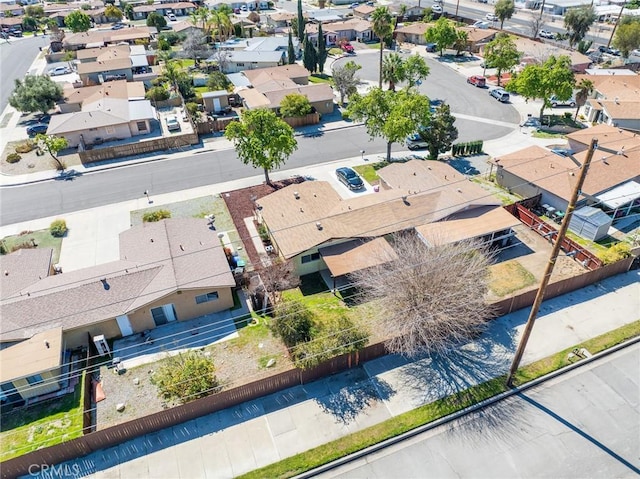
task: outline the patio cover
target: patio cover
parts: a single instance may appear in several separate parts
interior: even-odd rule
[[[640,184],[634,181],[629,181],[595,197],[598,199],[606,206],[611,209],[616,209],[633,201],[640,198]]]
[[[335,245],[325,247],[318,250],[329,270],[334,278],[350,273],[371,267],[380,265],[397,258],[396,253],[384,238],[377,238],[370,241],[357,240],[353,240]]]
[[[509,213],[502,207],[483,207],[468,210],[458,214],[452,215],[446,220],[422,225],[415,228],[419,235],[430,245],[451,243],[486,235],[499,231],[508,229],[516,226],[520,224],[519,220]]]

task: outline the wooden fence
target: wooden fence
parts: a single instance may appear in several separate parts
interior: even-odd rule
[[[281,118],[288,124],[293,128],[301,127],[302,126],[318,124],[320,121],[320,116],[318,112],[314,112],[301,117],[291,117]]]
[[[207,134],[220,131],[224,131],[229,123],[233,121],[237,121],[239,117],[222,117],[215,120],[207,119],[207,121],[196,122],[197,134]]]
[[[199,143],[199,135],[195,132],[178,135],[173,135],[169,137],[161,137],[149,140],[83,151],[78,153],[83,164],[112,159],[145,154],[157,151],[168,150],[191,146]]]

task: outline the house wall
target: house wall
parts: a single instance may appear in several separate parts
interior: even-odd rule
[[[63,338],[68,349],[71,349],[87,345],[88,337],[93,337],[99,335],[103,335],[107,338],[121,337],[121,333],[116,321],[114,318],[102,322],[83,326],[78,328],[67,330],[63,332]]]
[[[333,101],[319,101],[315,102],[310,103],[319,113],[324,114],[328,114],[333,112],[334,110],[334,105]]]
[[[151,132],[151,129],[149,120],[144,119],[146,120],[137,120],[129,122],[129,127],[132,136],[147,134]],[[144,122],[146,128],[142,129],[141,130],[138,126],[138,122]]]
[[[24,399],[28,399],[37,396],[57,391],[61,388],[58,380],[61,374],[61,368],[56,368],[54,369],[40,372],[39,374],[44,381],[40,384],[30,385],[28,381],[24,378],[18,379],[13,381],[13,385],[16,389],[18,394]]]
[[[302,257],[308,255],[318,253],[319,248],[340,244],[351,240],[351,238],[345,238],[324,243],[316,247],[310,249],[292,258],[291,261],[295,268],[295,273],[300,276],[320,271],[328,268],[322,257],[317,260],[305,263],[302,263]]]
[[[111,127],[102,127],[73,132],[66,133],[59,135],[66,138],[69,144],[69,147],[77,147],[80,143],[80,137],[82,136],[86,145],[90,145],[95,143],[96,138],[100,138],[104,141],[116,139],[121,139],[130,138],[132,135],[128,122],[120,125],[115,125]]]
[[[225,70],[225,73],[236,73],[247,70],[252,70],[256,69],[263,68],[275,67],[283,64],[283,61],[273,62],[237,62],[229,61]]]
[[[565,211],[568,203],[567,200],[560,198],[549,192],[540,188],[536,185],[528,182],[520,177],[509,172],[500,167],[496,173],[496,181],[499,185],[524,198],[530,198],[539,194],[542,195],[541,203],[545,203],[559,210]]]
[[[60,108],[60,113],[73,113],[80,112],[81,110],[81,104],[79,103],[63,103],[65,102],[58,104],[59,110]]]
[[[203,98],[204,107],[205,111],[209,112],[213,112],[214,110],[214,98],[208,97],[210,98]],[[220,107],[224,109],[226,107],[229,105],[228,100],[228,95],[223,95],[225,96],[214,97],[218,99],[220,103]]]

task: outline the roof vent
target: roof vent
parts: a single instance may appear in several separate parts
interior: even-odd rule
[[[4,272],[5,277],[6,276],[10,275],[9,274],[9,273],[6,269]]]
[[[323,227],[321,223],[322,222],[316,222],[316,225],[317,229],[321,231],[323,228]]]
[[[293,194],[295,198],[296,199],[300,199],[300,196],[298,192],[296,191],[294,191]]]
[[[183,245],[181,243],[179,246],[181,251],[185,251],[185,249]]]
[[[47,349],[51,348],[50,347],[50,345],[49,341],[46,341],[45,339],[44,343]]]
[[[458,188],[457,191],[457,192],[462,193],[462,189]]]
[[[154,241],[153,237],[152,239],[151,237],[150,242],[153,243]]]
[[[303,213],[304,213],[304,211],[302,207],[300,207],[300,212]]]

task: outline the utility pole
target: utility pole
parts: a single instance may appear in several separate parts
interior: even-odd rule
[[[517,348],[506,382],[508,387],[512,387],[514,376],[519,366],[532,330],[554,268],[563,241],[570,221],[583,185],[594,153],[597,146],[597,138],[592,138],[590,146],[585,161],[580,170],[578,180],[575,186],[566,211],[565,216],[558,231],[555,242],[540,285],[539,287],[520,341]]]
[[[609,48],[613,39],[616,30],[619,24],[625,5],[624,1],[622,5],[622,6],[613,29],[610,37],[607,44],[607,48]]]

